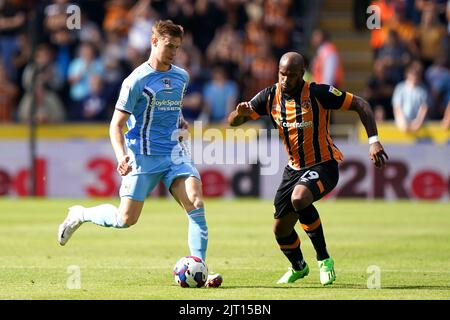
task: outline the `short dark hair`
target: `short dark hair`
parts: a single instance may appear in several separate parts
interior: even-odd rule
[[[406,69],[406,73],[414,73],[420,76],[422,74],[423,70],[423,66],[421,62],[417,60],[414,60],[408,65]]]
[[[182,26],[174,23],[170,20],[161,20],[157,22],[156,22],[152,28],[152,32],[153,36],[157,37],[168,36],[174,37],[178,37],[182,39],[184,34],[184,30]]]

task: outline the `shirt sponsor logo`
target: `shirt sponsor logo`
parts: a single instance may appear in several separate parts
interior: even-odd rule
[[[306,99],[308,100],[302,100],[301,105],[302,108],[308,110],[311,108],[311,103],[310,99]]]
[[[298,128],[302,129],[312,127],[312,121],[307,121],[305,122],[300,122],[302,123],[295,122],[289,123],[291,122],[282,122],[282,127],[289,128]]]
[[[181,100],[174,100],[166,99],[164,100],[156,100],[155,102],[155,106],[158,107],[167,107],[171,106],[172,107],[181,106]]]

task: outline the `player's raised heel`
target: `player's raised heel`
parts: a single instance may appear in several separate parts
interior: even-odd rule
[[[74,232],[80,227],[83,222],[83,212],[84,208],[78,205],[69,208],[69,212],[65,220],[59,226],[58,230],[57,239],[60,245],[64,246],[68,241]]]
[[[297,280],[302,278],[308,275],[309,273],[309,267],[306,263],[305,266],[302,270],[295,270],[291,267],[289,267],[288,271],[278,280],[277,284],[280,284],[293,283]]]
[[[222,276],[219,274],[210,274],[212,275],[208,275],[207,280],[205,284],[205,287],[210,288],[216,288],[220,286],[222,284],[223,280]]]
[[[324,260],[318,261],[318,263],[320,274],[320,281],[322,285],[329,285],[333,283],[336,279],[336,276],[334,268],[334,260],[330,257]]]

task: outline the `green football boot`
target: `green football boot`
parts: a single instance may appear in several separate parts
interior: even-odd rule
[[[309,267],[305,262],[305,267],[301,270],[295,270],[291,267],[289,267],[288,271],[278,280],[277,284],[293,283],[297,280],[302,278],[308,275],[309,273]]]
[[[335,280],[336,276],[334,268],[334,260],[330,257],[324,260],[318,261],[318,264],[320,272],[320,281],[322,285],[328,285],[332,284]]]

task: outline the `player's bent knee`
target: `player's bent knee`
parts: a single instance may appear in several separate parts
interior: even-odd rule
[[[193,202],[194,203],[192,203],[195,208],[196,209],[201,208],[205,207],[204,206],[203,200],[199,197],[196,197]]]
[[[292,204],[294,208],[297,212],[302,210],[312,204],[312,199],[306,198],[292,198]]]
[[[198,196],[194,196],[188,201],[184,205],[186,211],[189,212],[196,209],[203,208],[204,206],[203,200]]]
[[[291,200],[298,199],[303,199],[303,201],[313,201],[313,195],[309,188],[303,185],[297,185],[294,189],[291,196]]]
[[[293,192],[291,197],[291,201],[294,208],[297,212],[307,207],[313,203],[313,198],[312,194],[307,188],[301,187],[296,187]]]

